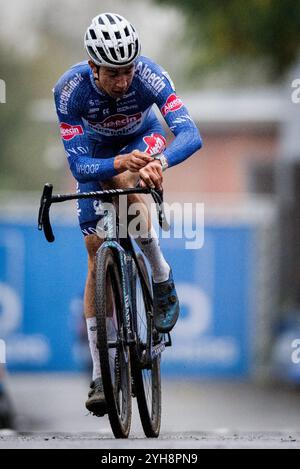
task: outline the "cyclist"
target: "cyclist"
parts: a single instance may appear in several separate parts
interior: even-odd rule
[[[162,189],[163,171],[182,162],[200,148],[202,144],[199,132],[183,103],[177,95],[168,73],[150,59],[140,55],[141,46],[137,32],[133,25],[119,14],[103,13],[93,19],[85,34],[84,43],[89,59],[73,66],[59,80],[54,89],[55,102],[60,125],[61,135],[71,171],[78,183],[78,192],[107,189],[135,187],[139,181],[141,186]],[[96,234],[97,224],[101,218],[101,202],[91,199],[78,201],[78,216],[88,254],[88,271],[84,299],[85,310],[90,348],[93,361],[93,379],[86,407],[96,415],[104,415],[106,408],[102,386],[97,340],[94,296],[95,286],[95,255],[102,241]],[[128,197],[128,204],[140,203],[147,225],[147,233],[134,238],[149,261],[152,271],[154,302],[154,322],[158,331],[167,332],[173,328],[179,315],[179,303],[171,270],[162,253],[142,195],[135,194]],[[176,138],[166,149],[165,131],[151,108],[156,104]]]

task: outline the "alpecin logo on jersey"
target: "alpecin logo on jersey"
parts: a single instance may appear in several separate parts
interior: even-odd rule
[[[154,133],[153,133],[149,136],[143,137],[144,142],[147,144],[147,148],[143,151],[151,155],[155,155],[161,153],[166,147],[166,140],[162,135]]]
[[[73,126],[69,124],[65,123],[61,123],[60,126],[60,131],[62,139],[68,141],[79,135],[83,135],[84,132],[82,126],[79,125]]]
[[[113,115],[106,118],[102,122],[97,122],[89,121],[90,127],[96,131],[105,134],[113,134],[118,133],[121,131],[132,130],[136,127],[141,123],[142,113],[141,112],[131,115],[119,114]]]
[[[156,72],[156,73],[152,71],[154,70],[142,61],[139,61],[136,67],[135,73],[140,76],[148,88],[150,88],[155,95],[157,95],[166,87],[166,83],[164,81],[165,77]]]
[[[174,93],[170,95],[161,110],[163,116],[165,116],[170,112],[174,112],[178,110],[182,107],[183,107],[183,103],[179,97]]]

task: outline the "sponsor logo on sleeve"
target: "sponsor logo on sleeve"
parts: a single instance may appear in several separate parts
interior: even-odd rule
[[[147,147],[144,151],[149,154],[151,155],[155,155],[161,153],[166,147],[166,140],[162,135],[154,133],[153,133],[149,136],[142,137]]]
[[[65,123],[61,123],[60,126],[60,131],[62,139],[66,141],[72,140],[73,138],[83,134],[84,133],[83,128],[81,125],[77,125],[73,126],[69,124]]]
[[[79,147],[70,148],[69,147],[67,152],[66,150],[66,153],[68,157],[87,154],[89,153],[89,148],[87,145],[86,147],[78,146]]]
[[[139,76],[149,89],[151,89],[154,94],[157,95],[164,89],[166,85],[164,76],[161,76],[156,73],[154,73],[152,69],[146,64],[141,61],[137,64],[136,69],[136,74]]]
[[[77,73],[63,88],[60,95],[59,102],[58,110],[63,114],[66,115],[68,114],[68,103],[71,96],[73,92],[79,84],[83,81],[83,76],[79,73]]]
[[[174,93],[168,97],[166,102],[163,106],[161,110],[162,114],[164,117],[170,112],[174,112],[182,108],[183,107],[183,103],[179,97]]]

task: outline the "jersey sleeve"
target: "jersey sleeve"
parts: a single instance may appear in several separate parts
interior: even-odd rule
[[[165,120],[170,129],[175,136],[175,139],[170,144],[164,152],[164,154],[168,161],[170,167],[174,166],[182,162],[194,154],[194,153],[202,148],[202,140],[198,129],[188,112],[182,101],[174,91],[162,102],[161,99],[158,105]]]
[[[152,98],[157,105],[169,128],[175,136],[175,138],[163,153],[168,161],[169,167],[174,166],[184,161],[202,147],[202,140],[199,131],[183,102],[177,94],[173,83],[167,72],[163,70],[160,66],[152,62],[149,66],[152,74],[145,72],[143,76],[148,92],[152,92]]]
[[[99,181],[109,179],[118,174],[114,167],[114,158],[107,158],[103,159],[93,158],[90,152],[89,144],[83,120],[80,116],[80,97],[74,90],[71,97],[64,91],[67,84],[62,87],[59,83],[54,89],[54,99],[60,127],[60,134],[71,171],[76,180],[80,182]]]

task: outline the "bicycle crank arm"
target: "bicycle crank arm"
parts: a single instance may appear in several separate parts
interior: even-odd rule
[[[167,340],[168,341],[164,342],[165,343],[165,347],[170,347],[172,346],[172,342],[170,333],[169,332],[166,334],[164,335],[167,335]]]
[[[161,355],[161,353],[165,350],[166,346],[164,342],[162,342],[153,347],[151,353],[151,357],[153,361],[157,356]]]
[[[166,333],[168,334],[161,334],[162,340],[154,346],[153,347],[151,353],[151,355],[152,359],[153,359],[159,355],[164,351],[166,347],[168,347],[172,346],[172,342],[171,338],[170,333]],[[165,340],[165,336],[167,336],[167,340]]]

